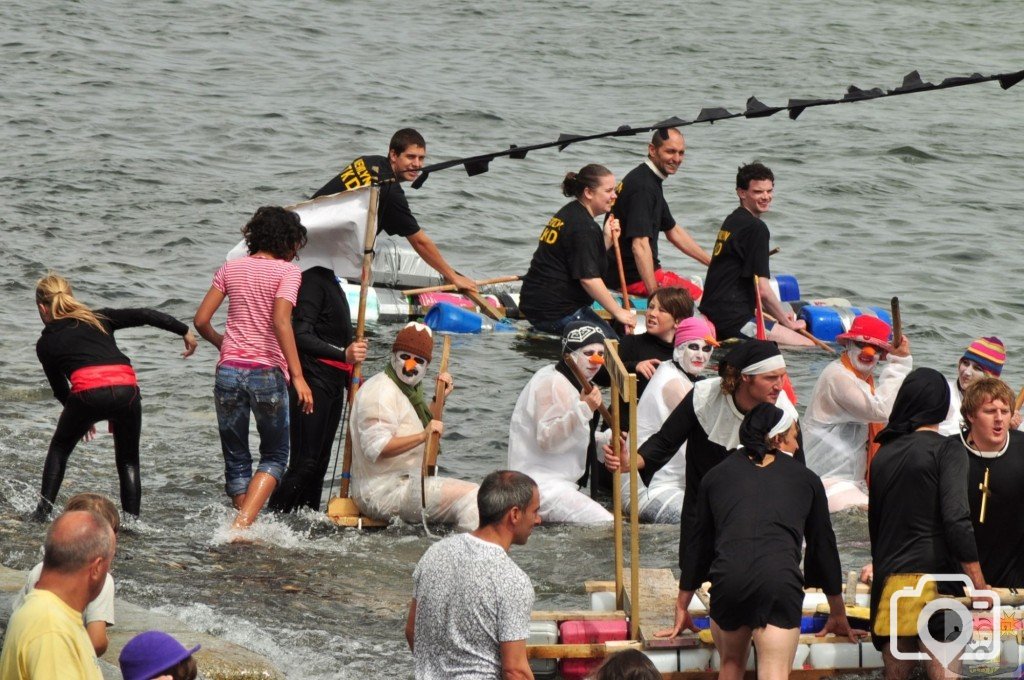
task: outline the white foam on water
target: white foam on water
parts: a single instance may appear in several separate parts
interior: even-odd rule
[[[204,604],[198,603],[182,607],[176,606],[156,607],[154,611],[177,618],[193,629],[216,636],[262,655],[270,660],[290,678],[300,678],[304,680],[339,680],[365,678],[367,670],[378,672],[387,664],[386,657],[400,652],[393,643],[365,643],[313,629],[281,629],[271,632],[261,628],[248,619],[223,614]],[[352,662],[340,667],[336,655],[342,649]],[[182,644],[191,644],[183,635]],[[332,650],[328,654],[317,650]]]

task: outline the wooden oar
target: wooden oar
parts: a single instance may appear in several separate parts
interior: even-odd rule
[[[441,380],[440,375],[447,372],[450,355],[451,335],[444,335],[442,354],[438,377],[436,381],[434,398],[430,405],[430,410],[434,419],[439,421],[443,419],[443,414],[446,398],[446,384]],[[436,464],[439,451],[440,434],[433,431],[425,443],[423,465],[423,477],[436,475]]]
[[[619,240],[618,238],[613,241],[613,246],[615,254],[622,296],[622,307],[628,312],[631,308],[629,294],[627,290],[627,285]]]
[[[364,340],[366,317],[367,296],[372,269],[373,252],[377,226],[379,187],[375,185],[370,189],[369,206],[364,241],[364,251],[361,270],[360,293],[355,337],[357,341]],[[352,428],[348,427],[346,431],[342,470],[342,477],[339,494],[341,498],[348,498],[349,492],[352,457]],[[356,362],[353,367],[348,397],[350,412],[361,378],[361,362]]]
[[[770,257],[782,251],[781,247],[776,247],[772,249],[768,252],[769,257]]]
[[[458,290],[454,284],[446,284],[420,288],[404,290],[402,293],[407,296],[414,296],[422,294],[438,292],[453,292]],[[474,281],[477,286],[481,286],[519,281],[521,276],[513,275],[509,275]]]
[[[836,350],[823,341],[819,339],[805,329],[798,329],[796,332],[812,341],[817,346],[832,354],[837,354]],[[766,319],[776,323],[779,323],[774,317],[766,312],[762,312]]]
[[[1015,401],[1014,406],[1014,412],[1020,411],[1023,406],[1024,408],[1024,388],[1022,388],[1018,394]]]
[[[581,391],[588,394],[592,388],[591,384],[573,360],[570,353],[566,353],[563,357],[563,359],[573,373],[577,380],[581,385]],[[615,421],[611,414],[602,402],[597,409],[608,426],[611,427]]]
[[[900,305],[898,297],[895,296],[891,298],[891,308],[893,335],[893,344],[894,348],[899,347],[902,341],[903,334],[902,329],[902,324],[900,312]]]

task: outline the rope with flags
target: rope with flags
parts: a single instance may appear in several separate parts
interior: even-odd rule
[[[966,76],[953,76],[945,78],[937,84],[923,81],[919,71],[915,70],[904,76],[901,86],[890,89],[878,87],[863,89],[851,84],[841,98],[789,98],[785,106],[769,106],[752,96],[747,100],[745,109],[740,112],[731,112],[723,107],[703,107],[695,118],[687,120],[674,116],[651,125],[634,126],[622,125],[614,130],[590,134],[561,133],[555,141],[526,145],[511,144],[508,149],[440,162],[423,167],[418,177],[411,184],[412,188],[419,188],[432,173],[454,167],[463,166],[470,177],[488,172],[490,163],[497,158],[523,159],[532,151],[556,147],[561,151],[573,144],[610,137],[630,136],[657,130],[665,131],[670,129],[737,118],[749,119],[769,117],[785,110],[791,120],[796,120],[806,109],[834,105],[855,103],[997,81],[1004,91],[1024,80],[1024,70],[985,76],[977,73]]]

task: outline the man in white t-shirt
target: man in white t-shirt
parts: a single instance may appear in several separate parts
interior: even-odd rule
[[[534,678],[525,652],[535,591],[529,578],[507,554],[512,544],[525,545],[535,525],[540,525],[540,495],[536,483],[528,476],[518,472],[505,470],[490,473],[482,482],[477,497],[480,525],[473,533],[450,536],[431,546],[420,560],[413,574],[414,592],[405,629],[406,638],[413,652],[417,680],[467,678]]]

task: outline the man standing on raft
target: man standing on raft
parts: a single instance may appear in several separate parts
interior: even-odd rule
[[[405,128],[396,132],[391,139],[387,157],[374,155],[358,157],[314,194],[313,198],[367,186],[373,183],[381,183],[378,216],[378,231],[382,230],[393,236],[403,236],[424,261],[460,290],[476,291],[477,287],[474,281],[456,272],[447,262],[432,239],[422,230],[412,212],[400,183],[414,180],[419,174],[426,158],[426,144],[422,135],[414,129]]]
[[[433,432],[443,432],[443,423],[432,418],[421,384],[432,358],[433,338],[429,327],[411,321],[396,336],[385,372],[373,376],[360,387],[353,402],[350,423],[353,447],[352,496],[366,515],[383,521],[398,516],[408,523],[420,522],[422,509],[424,521],[457,525],[463,532],[477,528],[478,518],[476,504],[478,485],[460,480],[431,476],[423,480],[426,497],[421,499],[421,471],[426,441]],[[443,372],[439,377],[447,386],[446,394],[452,390],[453,380],[449,374]]]
[[[662,270],[658,255],[658,232],[664,232],[668,241],[682,252],[704,265],[708,265],[712,259],[673,218],[664,196],[663,181],[677,172],[685,154],[685,141],[680,131],[674,127],[655,131],[649,144],[647,159],[627,174],[617,189],[618,195],[611,214],[622,224],[619,240],[628,292],[632,295],[648,296],[660,287],[684,287],[695,301],[701,298],[701,288],[673,272]],[[618,289],[620,285],[617,274],[617,267],[611,267],[605,279],[610,288]]]
[[[769,251],[770,231],[760,217],[770,209],[773,198],[774,176],[770,169],[758,162],[740,167],[736,179],[736,190],[740,205],[724,221],[718,234],[706,278],[704,294],[698,309],[714,323],[720,339],[755,336],[753,319],[758,291],[763,302],[764,310],[776,319],[777,323],[767,321],[768,339],[786,345],[809,345],[814,343],[799,334],[806,324],[796,318],[783,305],[770,287]]]

